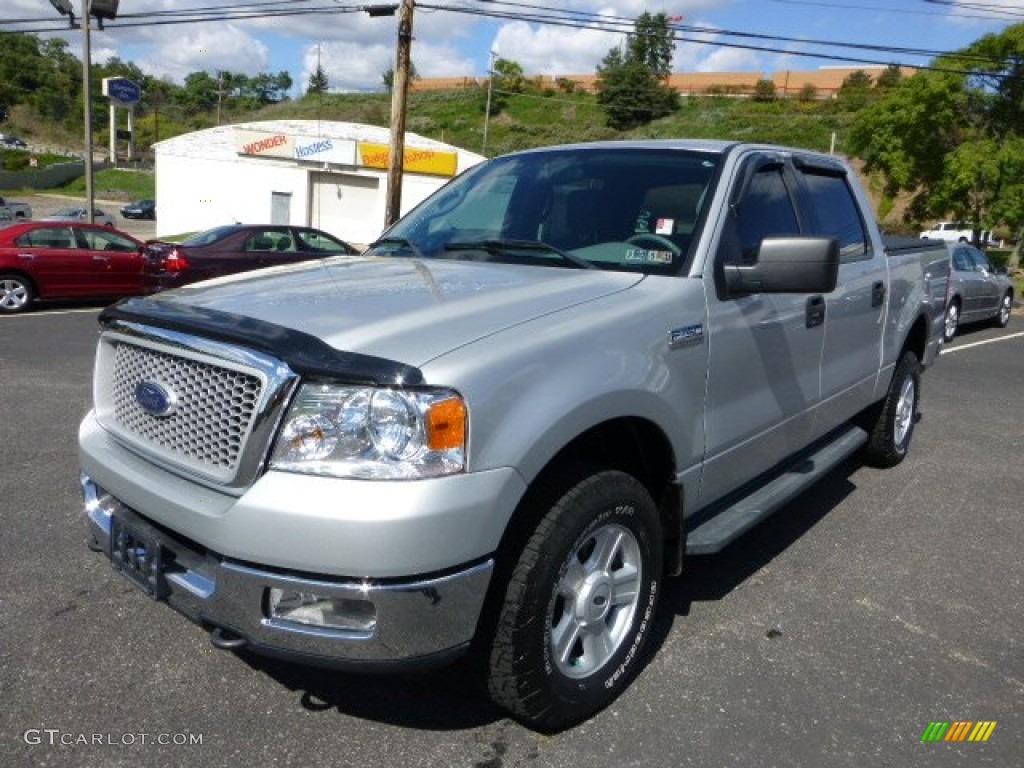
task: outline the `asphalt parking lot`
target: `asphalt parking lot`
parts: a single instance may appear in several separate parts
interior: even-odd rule
[[[164,606],[148,600],[87,548],[77,480],[76,426],[87,409],[98,307],[74,304],[0,318],[0,744],[0,766],[385,766],[455,768],[685,766],[1019,766],[1024,752],[1024,654],[1022,650],[1024,443],[1020,409],[1024,370],[1024,316],[1017,312],[1007,329],[965,331],[925,375],[922,414],[908,460],[885,472],[850,463],[718,557],[693,559],[663,595],[654,656],[633,686],[614,705],[580,727],[549,737],[526,730],[483,702],[458,668],[417,676],[373,678],[292,667],[256,657],[212,650],[206,633]],[[995,721],[988,742],[922,742],[922,736],[932,721]]]

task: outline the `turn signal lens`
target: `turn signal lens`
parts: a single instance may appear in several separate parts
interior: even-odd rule
[[[430,449],[438,451],[463,448],[466,440],[467,413],[464,401],[459,398],[453,398],[433,404],[426,413],[427,444]]]

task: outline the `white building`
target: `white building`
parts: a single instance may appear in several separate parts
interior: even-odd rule
[[[387,171],[390,137],[389,129],[353,123],[307,120],[279,120],[221,126],[165,140],[155,145],[156,164],[157,236],[162,237],[233,223],[287,223],[314,226],[355,244],[371,243],[384,229],[387,197]],[[457,174],[485,159],[480,155],[407,132],[400,211],[404,213]]]

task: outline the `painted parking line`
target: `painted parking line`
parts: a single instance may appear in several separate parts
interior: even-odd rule
[[[10,314],[0,314],[0,320],[11,320],[24,318],[41,317],[72,314],[87,313],[98,313],[102,311],[103,307],[89,308],[47,311],[26,313]]]
[[[965,350],[984,345],[1010,340],[1024,336],[1024,332],[1019,332],[996,338],[959,345],[952,347],[944,347],[941,354],[946,355]]]

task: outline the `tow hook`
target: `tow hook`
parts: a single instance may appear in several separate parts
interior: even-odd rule
[[[237,650],[247,645],[248,641],[246,638],[230,630],[225,629],[221,627],[215,627],[212,631],[210,637],[210,641],[213,646],[222,650]]]

